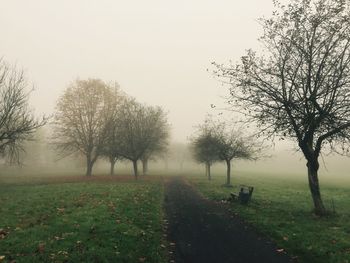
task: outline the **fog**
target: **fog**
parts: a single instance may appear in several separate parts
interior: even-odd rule
[[[224,62],[238,59],[247,47],[257,47],[256,40],[260,32],[256,18],[271,13],[272,5],[271,0],[229,1],[161,1],[157,0],[147,1],[88,1],[84,0],[72,1],[2,1],[0,13],[0,27],[2,34],[0,46],[0,56],[26,70],[28,78],[35,88],[31,98],[37,113],[52,114],[57,99],[67,85],[76,78],[100,78],[106,81],[117,81],[125,92],[135,97],[140,101],[154,105],[161,105],[169,111],[169,118],[173,128],[173,140],[184,142],[192,131],[192,127],[203,120],[207,112],[211,110],[210,104],[224,105],[220,96],[226,95],[227,90],[221,87],[220,83],[211,76],[211,61]]]
[[[84,175],[86,168],[86,161],[84,157],[78,154],[74,154],[64,158],[60,155],[51,142],[51,135],[49,127],[45,127],[38,130],[34,136],[32,141],[27,142],[24,146],[26,152],[22,154],[21,159],[22,162],[20,166],[11,165],[1,162],[2,179],[0,181],[8,180],[12,181],[22,177],[38,178],[56,176],[79,176]],[[307,169],[305,160],[301,153],[293,150],[291,142],[280,143],[279,149],[272,148],[267,148],[263,154],[269,156],[261,158],[255,161],[237,160],[232,160],[233,176],[240,175],[248,173],[258,177],[279,177],[280,179],[293,178],[306,180]],[[203,164],[199,164],[194,160],[188,143],[174,142],[169,145],[168,152],[152,159],[149,165],[149,173],[159,175],[189,175],[193,174],[205,176],[205,168]],[[348,175],[348,157],[343,157],[336,155],[324,156],[324,162],[320,159],[320,179],[330,182],[335,180],[350,183],[350,179]],[[117,161],[115,169],[116,175],[128,175],[133,176],[132,164],[129,160]],[[93,173],[97,175],[105,175],[109,174],[110,165],[107,159],[101,157],[93,168]],[[212,168],[212,172],[213,176],[225,176],[226,172],[226,165],[222,162],[215,162]],[[141,169],[141,162],[138,167]]]
[[[163,106],[169,113],[169,118],[172,128],[172,148],[168,161],[159,160],[155,166],[158,170],[163,166],[169,170],[178,171],[194,170],[201,171],[201,167],[190,160],[190,154],[187,148],[188,138],[193,132],[194,126],[202,122],[208,113],[218,117],[225,105],[225,98],[228,89],[212,76],[211,62],[226,63],[230,60],[237,61],[247,48],[258,48],[257,39],[261,33],[257,18],[270,15],[272,11],[272,0],[222,1],[197,0],[191,1],[162,1],[158,0],[142,1],[119,1],[109,0],[93,1],[81,0],[71,1],[67,0],[57,1],[33,0],[34,1],[1,0],[0,19],[1,40],[0,45],[0,55],[12,64],[25,69],[29,82],[34,88],[31,97],[31,104],[38,115],[44,114],[49,115],[53,114],[56,101],[70,82],[77,78],[100,78],[106,81],[117,81],[125,92],[148,104]],[[234,169],[249,170],[265,173],[306,173],[305,162],[300,153],[293,153],[293,144],[276,142],[275,148],[268,150],[272,157],[254,162],[238,161],[233,164]],[[49,144],[48,138],[26,144],[27,151],[21,171],[36,167],[38,171],[48,167],[69,169],[84,172],[84,163],[77,156],[57,162],[58,157]],[[350,165],[347,157],[325,156],[326,167],[321,163],[321,175],[327,176],[338,175],[347,175]],[[96,169],[101,172],[108,171],[108,163],[100,161]],[[120,168],[127,172],[130,164],[121,164]],[[223,114],[232,117],[228,111]],[[213,110],[211,104],[217,105]]]

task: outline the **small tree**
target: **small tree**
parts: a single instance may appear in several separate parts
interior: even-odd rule
[[[40,120],[36,119],[33,114],[28,105],[29,93],[27,90],[27,82],[23,72],[13,67],[10,67],[7,63],[0,59],[0,154],[6,157],[11,162],[20,163],[19,154],[24,151],[23,142],[30,139],[33,133],[47,122],[47,118],[44,117]]]
[[[110,175],[114,175],[115,166],[116,162],[124,159],[120,152],[121,152],[121,144],[122,144],[121,140],[122,138],[120,134],[120,117],[122,110],[122,108],[125,104],[126,95],[122,93],[119,89],[115,88],[114,91],[114,101],[112,102],[111,113],[108,120],[106,124],[106,131],[107,129],[106,137],[101,154],[106,158],[107,158],[110,163]],[[118,87],[118,84],[115,85]]]
[[[142,165],[143,169],[143,175],[146,175],[148,171],[148,163],[150,159],[155,158],[160,155],[167,152],[169,141],[169,125],[167,121],[167,117],[165,111],[160,107],[154,107],[150,106],[145,109],[146,111],[146,115],[144,121],[144,127],[148,127],[148,132],[144,132],[144,138],[148,143],[147,148],[141,158]]]
[[[228,79],[231,86],[230,91],[231,97],[230,102],[235,110],[244,114],[247,118],[247,122],[256,122],[262,134],[273,138],[275,135],[292,139],[298,146],[306,159],[309,185],[316,215],[323,215],[326,211],[322,200],[318,178],[319,158],[322,149],[326,146],[332,152],[348,153],[350,122],[350,105],[349,101],[350,87],[350,2],[346,0],[296,0],[283,7],[276,3],[276,10],[271,18],[260,20],[265,34],[259,39],[266,48],[261,56],[250,50],[242,59],[242,63],[227,67],[218,64],[217,75]]]
[[[121,138],[120,153],[125,159],[132,161],[133,165],[135,178],[138,178],[138,171],[137,162],[143,158],[146,163],[149,157],[153,154],[162,150],[166,144],[169,135],[168,131],[168,127],[164,113],[162,109],[158,107],[152,107],[141,105],[133,99],[128,99],[122,109],[119,121],[119,137]]]
[[[56,144],[63,154],[70,154],[77,152],[85,155],[87,168],[86,175],[91,177],[93,165],[101,154],[107,138],[108,130],[108,124],[112,116],[116,98],[114,89],[102,81],[97,79],[89,79],[87,80],[78,80],[71,84],[66,90],[63,95],[58,101],[54,124],[55,124],[54,137]]]
[[[226,163],[227,171],[227,176],[226,185],[229,186],[231,185],[231,161],[234,159],[256,159],[257,154],[261,148],[253,137],[243,137],[243,132],[231,128],[224,122],[213,123],[212,130],[214,148],[215,148],[219,159]]]
[[[219,160],[219,153],[217,150],[217,140],[213,135],[211,130],[205,125],[199,127],[199,134],[192,139],[191,146],[192,153],[196,161],[205,165],[206,176],[208,177],[208,180],[211,180],[211,165],[215,162]]]
[[[107,127],[107,138],[103,147],[102,151],[102,155],[106,157],[110,163],[110,175],[114,175],[115,165],[118,160],[123,160],[123,158],[121,154],[120,153],[121,149],[120,148],[121,143],[120,140],[118,126],[118,119],[114,118],[112,118],[109,123]]]

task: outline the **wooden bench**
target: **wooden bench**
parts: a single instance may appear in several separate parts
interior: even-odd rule
[[[248,203],[251,199],[254,188],[255,187],[243,185],[239,185],[238,189],[239,189],[238,193],[237,194],[231,193],[230,196],[230,200],[237,200],[242,204],[248,204]]]

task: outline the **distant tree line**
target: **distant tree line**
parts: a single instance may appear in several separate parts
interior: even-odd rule
[[[143,165],[143,174],[147,174],[148,164],[149,160],[166,151],[169,138],[169,125],[167,121],[167,115],[161,107],[144,105],[122,92],[117,84],[108,84],[98,79],[90,79],[86,80],[76,80],[68,87],[58,101],[56,112],[54,116],[54,140],[55,144],[63,156],[72,154],[76,152],[84,155],[86,159],[86,175],[91,176],[93,167],[98,158],[106,158],[111,164],[110,173],[114,175],[114,166],[118,160],[128,160],[132,162],[134,171],[135,179],[139,175],[137,161],[141,161]]]

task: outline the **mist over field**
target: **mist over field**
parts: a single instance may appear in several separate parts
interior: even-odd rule
[[[63,158],[57,152],[54,145],[50,143],[49,133],[46,128],[42,128],[37,133],[33,140],[26,143],[25,148],[26,152],[22,156],[22,162],[20,166],[7,164],[3,159],[1,164],[2,170],[1,176],[7,178],[12,177],[11,181],[15,181],[17,177],[30,179],[30,177],[39,178],[49,176],[79,176],[84,174],[86,166],[85,159],[78,154]],[[233,178],[238,175],[250,173],[257,177],[276,177],[276,180],[289,178],[306,179],[306,164],[301,153],[294,150],[290,143],[281,143],[278,149],[271,147],[267,148],[265,152],[266,157],[263,157],[255,161],[239,160],[234,160],[232,165],[233,169]],[[172,142],[170,145],[167,153],[150,161],[149,168],[151,174],[170,175],[202,174],[204,178],[205,167],[194,160],[189,143]],[[350,168],[349,157],[334,155],[324,156],[324,163],[321,161],[320,174],[321,180],[336,183],[335,181],[350,183],[349,172]],[[126,160],[116,162],[115,176],[126,175],[132,176],[132,164]],[[94,172],[98,175],[104,175],[109,173],[109,164],[107,159],[100,158],[97,162],[94,168]],[[219,162],[214,164],[212,169],[214,176],[225,176],[225,163]]]

